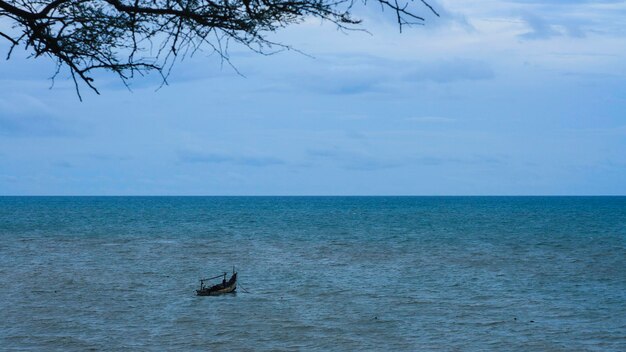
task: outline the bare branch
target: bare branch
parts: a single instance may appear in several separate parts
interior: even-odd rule
[[[267,40],[266,35],[309,18],[316,18],[333,23],[340,31],[365,30],[358,25],[362,22],[351,15],[356,0],[0,0],[0,21],[9,21],[9,26],[0,35],[11,43],[7,60],[16,46],[23,46],[34,57],[46,56],[57,60],[57,75],[61,67],[68,67],[79,98],[81,82],[99,95],[90,73],[100,70],[108,71],[118,76],[126,87],[135,74],[143,75],[149,72],[157,72],[162,78],[161,86],[165,85],[175,63],[204,49],[209,49],[240,74],[231,62],[228,49],[232,43],[240,44],[257,53],[267,55],[284,50],[295,50],[288,45]],[[413,0],[372,0],[383,7],[394,11],[400,30],[405,26],[422,23],[426,20],[409,7]],[[437,12],[424,0],[420,0],[422,5],[438,16]],[[364,5],[368,0],[360,0]]]

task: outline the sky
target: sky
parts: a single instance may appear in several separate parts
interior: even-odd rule
[[[373,4],[355,9],[368,32],[341,32],[330,24],[311,19],[270,36],[299,50],[263,56],[236,47],[229,54],[239,74],[207,51],[176,64],[167,85],[159,89],[157,76],[134,79],[131,93],[108,74],[96,76],[101,96],[82,89],[83,102],[79,101],[67,73],[51,81],[55,66],[50,60],[29,58],[20,50],[0,67],[0,195],[626,195],[626,1],[470,0],[466,1],[430,1],[442,16],[436,19],[415,2],[415,10],[428,16],[425,26],[399,29],[390,12],[383,13]],[[6,56],[8,44],[0,41],[0,56]]]

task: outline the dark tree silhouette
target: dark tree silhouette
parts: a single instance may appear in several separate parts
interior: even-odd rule
[[[125,84],[136,74],[143,74],[149,71],[157,71],[166,83],[167,75],[177,57],[189,55],[202,48],[208,48],[218,53],[224,60],[228,61],[228,45],[234,41],[262,54],[268,54],[280,49],[289,49],[287,45],[268,40],[266,34],[311,17],[332,22],[341,29],[359,29],[360,20],[352,16],[354,1],[362,1],[365,5],[368,0],[0,0],[0,37],[10,42],[7,60],[16,47],[22,46],[34,57],[48,56],[56,61],[57,69],[54,78],[64,66],[68,67],[80,99],[79,80],[98,93],[90,74],[97,70],[108,70],[118,75]],[[401,31],[404,25],[421,24],[425,19],[415,13],[405,0],[369,0],[383,9],[390,9],[396,16]],[[424,0],[419,0],[421,5],[438,16],[437,12]]]

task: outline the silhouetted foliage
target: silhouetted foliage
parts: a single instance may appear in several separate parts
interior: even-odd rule
[[[0,36],[11,43],[7,60],[16,47],[22,46],[35,57],[48,56],[57,61],[56,75],[62,67],[68,66],[79,95],[78,81],[82,81],[97,93],[91,73],[99,69],[112,71],[120,77],[124,83],[135,75],[157,70],[165,82],[168,73],[177,57],[183,57],[203,48],[210,48],[228,62],[228,44],[235,42],[246,46],[257,53],[266,54],[289,47],[285,44],[272,42],[266,38],[266,34],[312,17],[332,22],[342,29],[359,29],[360,20],[352,16],[354,0],[0,0]],[[406,0],[370,0],[383,9],[387,8],[394,12],[401,30],[403,25],[420,24],[425,19],[411,10]],[[419,0],[426,10],[438,14],[425,0]]]

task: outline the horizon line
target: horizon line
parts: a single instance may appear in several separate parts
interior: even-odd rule
[[[0,198],[5,197],[112,197],[200,197],[312,197],[400,197],[626,197],[626,194],[537,194],[523,195],[519,194],[501,195],[479,194],[435,195],[414,195],[372,194],[332,195],[318,195],[304,194],[300,195],[296,194],[282,195],[263,194],[261,195],[248,195],[244,194],[236,195],[221,195],[217,194],[213,195],[166,195],[150,194],[146,195],[136,194],[131,194],[127,195],[121,194],[112,195],[84,194],[54,194],[50,195],[40,194],[18,194],[14,195],[0,195]]]

